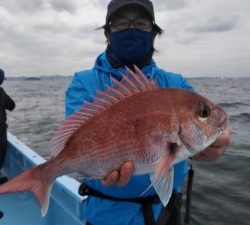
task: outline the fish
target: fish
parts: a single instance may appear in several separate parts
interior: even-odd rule
[[[145,74],[138,67],[134,66],[134,70],[127,68],[121,82],[112,78],[112,85],[106,85],[106,91],[97,90],[92,102],[85,102],[75,114],[66,119],[55,133],[50,142],[51,158],[44,163],[27,170],[0,186],[0,194],[6,193],[28,191],[32,192],[40,204],[42,216],[45,216],[48,210],[50,195],[54,180],[58,177],[67,174],[76,173],[85,178],[92,179],[103,179],[110,171],[118,170],[125,161],[132,161],[134,165],[134,175],[149,174],[151,182],[162,202],[166,206],[170,198],[173,188],[173,166],[178,163],[202,151],[212,144],[228,126],[229,116],[219,105],[191,90],[172,88],[160,88],[155,81],[147,79]],[[148,190],[142,190],[142,194]]]

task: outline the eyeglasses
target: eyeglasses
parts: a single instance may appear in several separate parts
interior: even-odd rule
[[[120,19],[115,19],[111,20],[109,24],[112,29],[118,30],[127,29],[131,27],[131,24],[133,24],[133,27],[141,30],[148,31],[146,30],[151,30],[153,25],[151,20],[148,18],[140,18],[134,19],[118,18]]]

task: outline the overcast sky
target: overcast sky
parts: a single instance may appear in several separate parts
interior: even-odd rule
[[[5,70],[7,76],[17,76],[62,75],[71,75],[76,71],[91,68],[96,58],[106,47],[103,31],[95,29],[104,24],[106,11],[107,0],[0,0],[0,67]],[[157,24],[165,30],[164,34],[156,40],[155,46],[158,51],[154,57],[159,66],[166,70],[181,73],[186,77],[199,76],[250,76],[250,0],[154,0],[156,19]]]

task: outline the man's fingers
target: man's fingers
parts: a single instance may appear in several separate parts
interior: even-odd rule
[[[226,146],[226,147],[230,144],[231,140],[231,132],[229,128],[225,130],[217,139],[212,145],[214,147],[222,147]]]
[[[134,167],[133,163],[128,161],[129,162],[125,162],[122,166],[120,170],[120,175],[118,179],[117,184],[118,186],[122,186],[126,185],[129,181],[133,173]]]
[[[124,163],[123,163],[120,169],[120,171],[113,171],[108,174],[105,178],[101,180],[102,184],[106,186],[113,185],[122,186],[126,185],[129,181],[133,173],[134,167],[133,163],[128,161]]]
[[[193,156],[193,159],[201,161],[205,161],[209,162],[218,160],[225,151],[226,148],[224,147],[211,147],[210,145],[210,147],[203,151]]]
[[[117,183],[119,176],[119,172],[117,171],[112,171],[112,172],[108,174],[105,178],[101,180],[102,184],[106,186],[112,185]]]

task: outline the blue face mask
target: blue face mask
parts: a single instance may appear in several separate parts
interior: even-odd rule
[[[144,60],[150,53],[150,57],[151,56],[153,45],[153,37],[152,32],[148,32],[137,29],[129,28],[131,29],[127,29],[113,32],[110,33],[110,51],[111,57],[117,61],[121,64],[125,65],[129,65],[136,64]]]

